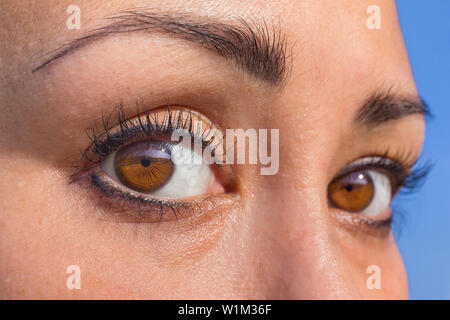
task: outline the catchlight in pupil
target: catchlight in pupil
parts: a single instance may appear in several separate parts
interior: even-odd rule
[[[153,191],[164,185],[170,178],[174,169],[174,165],[171,159],[171,155],[169,150],[159,143],[155,143],[143,141],[134,143],[125,147],[118,152],[114,160],[114,168],[118,177],[122,183],[135,190],[143,192],[148,192]]]
[[[141,163],[143,167],[148,167],[150,164],[150,160],[146,158],[145,158],[141,160]]]
[[[368,173],[363,171],[350,173],[338,178],[329,185],[329,199],[335,206],[341,209],[352,212],[357,212],[362,210],[368,206],[371,202],[375,192],[374,185],[372,179]]]

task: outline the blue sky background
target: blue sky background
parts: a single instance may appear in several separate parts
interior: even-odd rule
[[[434,117],[428,121],[427,133],[424,150],[424,158],[433,160],[435,165],[424,187],[415,196],[399,198],[396,202],[404,211],[405,221],[398,239],[400,250],[404,258],[409,280],[411,299],[450,299],[450,140],[450,0],[396,0],[400,22],[418,89],[421,95],[430,106]]]

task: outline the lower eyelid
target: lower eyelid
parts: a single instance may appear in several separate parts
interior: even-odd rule
[[[169,201],[146,198],[143,196],[137,195],[127,191],[121,191],[116,186],[112,186],[110,182],[102,175],[95,173],[91,175],[92,185],[107,197],[103,199],[108,210],[108,214],[114,213],[117,218],[128,220],[135,222],[158,222],[176,220],[192,215],[194,210],[199,211],[195,206],[199,204],[193,202],[188,204],[180,201]]]
[[[103,209],[104,215],[101,217],[106,220],[112,220],[116,222],[133,223],[155,223],[177,221],[184,219],[188,219],[203,215],[208,211],[214,210],[223,206],[229,206],[236,202],[238,194],[205,195],[189,199],[175,200],[164,200],[147,198],[124,190],[120,190],[117,186],[112,184],[107,176],[99,170],[92,170],[79,176],[72,182],[76,182],[86,190],[89,199],[99,207]]]
[[[354,213],[346,212],[342,212],[342,210],[332,208],[331,212],[333,217],[339,224],[352,231],[361,232],[372,236],[383,237],[388,237],[391,231],[391,227],[393,216],[392,211],[389,207],[387,210],[388,218],[381,220],[373,220],[364,218]]]

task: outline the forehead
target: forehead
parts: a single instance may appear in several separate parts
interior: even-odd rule
[[[86,126],[82,122],[97,115],[99,111],[92,105],[101,105],[104,110],[122,100],[130,102],[137,97],[161,99],[166,95],[175,99],[189,97],[191,104],[213,105],[222,100],[226,101],[227,112],[232,115],[233,126],[259,126],[266,121],[270,126],[293,130],[299,126],[313,130],[320,136],[345,130],[353,132],[352,120],[363,99],[380,89],[393,88],[394,93],[415,95],[415,87],[397,20],[394,1],[378,1],[381,17],[381,28],[373,30],[367,27],[369,1],[302,0],[298,1],[175,1],[168,2],[146,1],[80,1],[81,29],[68,29],[66,23],[70,15],[66,9],[73,3],[42,1],[33,8],[10,1],[0,20],[2,36],[11,45],[1,47],[4,65],[10,77],[25,74],[31,78],[30,71],[45,60],[45,54],[63,44],[110,22],[107,17],[131,9],[143,7],[169,15],[186,14],[231,24],[239,17],[251,23],[266,24],[269,29],[277,26],[288,41],[290,73],[282,96],[273,96],[260,88],[254,89],[247,83],[236,81],[235,70],[204,57],[199,47],[183,51],[167,60],[171,49],[179,50],[178,43],[171,47],[167,45],[171,40],[164,39],[160,48],[154,48],[141,37],[128,36],[105,44],[93,44],[74,59],[68,59],[53,72],[36,75],[33,90],[25,90],[27,101],[41,103],[41,107],[51,109],[66,116],[80,110],[80,128]],[[416,128],[415,136],[421,136],[423,126],[415,117],[410,124],[392,126],[409,130],[396,130],[406,137]],[[379,137],[370,132],[375,145]],[[392,132],[392,128],[383,140],[388,140]],[[196,79],[187,85],[186,78]],[[358,139],[352,139],[352,150]],[[302,140],[305,151],[309,144]],[[74,76],[77,82],[66,81]],[[366,146],[368,139],[359,139]],[[417,145],[418,139],[407,143]],[[250,100],[252,108],[247,107]]]
[[[394,2],[389,0],[377,1],[382,25],[380,30],[369,30],[366,25],[369,15],[367,11],[373,2],[364,0],[360,1],[309,0],[293,1],[203,1],[199,0],[181,1],[109,1],[103,0],[93,1],[78,1],[76,5],[80,8],[81,18],[81,30],[68,30],[66,24],[69,14],[66,9],[72,4],[68,1],[58,1],[42,0],[31,5],[27,3],[12,0],[1,4],[4,8],[0,24],[4,26],[1,37],[8,40],[12,46],[16,47],[15,53],[19,53],[18,46],[22,55],[30,54],[35,57],[52,49],[57,45],[77,36],[83,31],[92,29],[105,23],[104,18],[127,9],[144,8],[168,12],[194,14],[198,16],[216,18],[226,22],[234,23],[238,17],[247,21],[264,22],[271,26],[279,26],[293,45],[293,54],[299,57],[298,64],[305,60],[308,66],[315,59],[333,61],[339,57],[341,63],[350,56],[362,76],[364,69],[360,64],[367,62],[373,62],[395,58],[401,61],[407,60],[397,21]]]
[[[72,2],[38,1],[33,6],[14,1],[4,2],[5,10],[1,10],[1,37],[11,45],[1,47],[4,72],[9,83],[14,83],[7,77],[20,79],[22,75],[29,76],[31,70],[46,60],[45,55],[60,46],[110,22],[107,17],[135,8],[143,8],[174,16],[185,14],[231,24],[236,23],[236,19],[267,26],[268,30],[277,29],[287,38],[290,70],[284,97],[280,103],[286,111],[295,110],[299,104],[307,106],[313,105],[318,107],[307,108],[310,119],[319,119],[333,107],[338,116],[354,113],[362,99],[381,88],[394,88],[396,92],[414,95],[416,90],[397,20],[394,1],[386,0],[376,1],[380,11],[381,29],[371,29],[366,26],[370,15],[367,11],[373,1],[298,0],[293,1],[177,1],[98,1],[78,1],[77,5],[80,9],[80,29],[68,29],[67,24],[70,14],[67,10]],[[103,53],[103,58],[114,60],[116,55],[134,56],[139,49],[153,55],[159,54],[141,44],[133,49],[117,47],[115,51]],[[103,47],[95,45],[85,58],[96,62]],[[140,68],[145,60],[132,59],[135,63],[129,67]],[[80,68],[79,73],[89,72],[89,68]],[[118,81],[123,81],[124,76],[118,76]],[[74,67],[69,63],[69,70]],[[104,89],[103,83],[99,88]]]

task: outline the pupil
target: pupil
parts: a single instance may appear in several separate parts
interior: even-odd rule
[[[148,167],[150,164],[150,160],[146,158],[145,158],[141,160],[141,163],[143,167]]]
[[[354,188],[353,185],[347,185],[346,184],[345,189],[349,192],[353,191]]]

